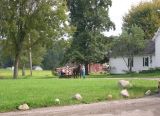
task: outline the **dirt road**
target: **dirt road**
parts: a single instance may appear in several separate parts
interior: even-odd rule
[[[14,112],[0,113],[0,116],[160,116],[160,95],[155,95],[157,96],[152,96],[138,99],[124,100],[114,101],[104,102],[89,104],[75,105],[71,106],[55,107],[44,108],[34,109],[26,111],[18,111]]]

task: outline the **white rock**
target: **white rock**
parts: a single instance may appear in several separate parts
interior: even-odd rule
[[[23,104],[19,106],[18,109],[21,110],[29,110],[29,106],[27,104]]]
[[[82,99],[82,96],[78,93],[74,95],[73,98],[73,99],[80,100]]]
[[[56,97],[55,102],[56,104],[60,104],[60,100],[57,98]]]
[[[133,85],[129,83],[131,82],[124,80],[120,80],[119,79],[118,84],[121,88],[128,88],[132,86]]]
[[[151,90],[147,90],[145,93],[145,95],[151,95]]]
[[[107,97],[108,100],[111,100],[113,97],[110,93]]]
[[[121,95],[126,98],[130,96],[127,90],[125,89],[124,89],[121,91]]]

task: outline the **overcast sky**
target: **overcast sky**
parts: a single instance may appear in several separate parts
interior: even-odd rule
[[[107,36],[114,35],[119,35],[121,32],[122,22],[122,18],[127,12],[128,14],[128,11],[131,7],[132,5],[136,5],[142,1],[152,1],[150,0],[112,0],[112,7],[110,8],[109,15],[111,19],[115,24],[116,25],[116,29],[115,31],[105,32],[106,37]]]

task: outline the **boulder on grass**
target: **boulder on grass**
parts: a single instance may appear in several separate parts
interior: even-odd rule
[[[57,98],[56,97],[55,102],[56,104],[60,104],[60,100]]]
[[[112,100],[113,97],[110,93],[107,97],[107,100]]]
[[[27,104],[23,104],[19,106],[18,109],[21,110],[29,110],[29,106]]]
[[[160,79],[158,82],[158,93],[160,93]]]
[[[132,85],[129,81],[125,80],[120,80],[119,79],[118,84],[120,87],[121,88],[127,88],[132,87]]]
[[[128,98],[130,96],[127,90],[125,89],[124,88],[121,92],[121,94],[124,98]]]
[[[82,96],[78,93],[76,94],[71,98],[78,100],[82,100]]]
[[[145,93],[145,95],[149,96],[150,94],[151,96],[151,90],[147,90]]]

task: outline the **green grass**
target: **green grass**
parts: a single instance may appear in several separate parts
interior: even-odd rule
[[[97,78],[97,75],[98,75],[99,78],[160,78],[160,71],[153,73],[138,73],[140,74],[136,73],[124,74],[108,74],[110,73],[106,74],[95,74],[89,76],[92,78]]]
[[[30,71],[28,70],[26,70],[26,76],[22,76],[22,72],[23,71],[19,70],[19,77],[17,77],[21,79],[24,78],[52,78],[53,77],[52,72],[48,70],[44,71],[36,71],[34,69],[32,75],[34,76],[30,77]],[[0,79],[12,79],[13,73],[13,71],[12,70],[0,69]]]
[[[53,106],[57,106],[54,101],[54,99],[59,98],[61,102],[60,106],[61,105],[67,105],[85,103],[90,103],[102,101],[106,100],[108,94],[112,94],[113,96],[113,100],[118,99],[123,99],[120,95],[120,91],[121,91],[117,85],[118,79],[111,79],[103,78],[107,76],[105,75],[98,75],[93,77],[92,75],[86,77],[88,78],[84,79],[62,79],[56,78],[51,75],[51,71],[39,71],[33,72],[33,77],[28,76],[24,77],[20,76],[19,79],[14,80],[8,78],[11,78],[10,71],[2,70],[0,70],[0,77],[3,77],[3,79],[0,79],[0,112],[10,111],[12,110],[16,110],[19,105],[25,103],[30,104],[28,105],[32,108],[42,107]],[[143,97],[145,92],[149,89],[152,91],[156,91],[157,82],[152,80],[134,80],[130,80],[134,87],[129,89],[130,97],[131,98]],[[77,101],[72,99],[71,97],[76,93],[80,93],[82,95],[83,99],[82,101]],[[9,79],[4,79],[7,78]]]

